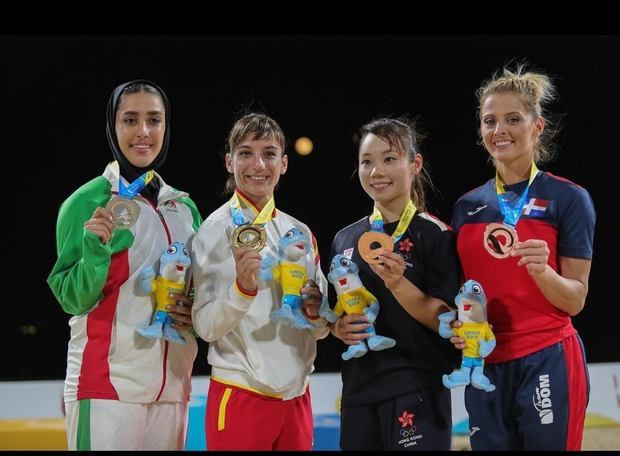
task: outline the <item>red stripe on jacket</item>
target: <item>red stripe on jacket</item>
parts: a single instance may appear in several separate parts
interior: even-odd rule
[[[116,311],[121,284],[125,282],[129,276],[128,249],[112,255],[108,278],[103,288],[104,297],[99,303],[98,307],[88,315],[86,325],[87,341],[83,354],[77,393],[77,399],[119,399],[118,394],[111,382],[110,377],[109,353],[110,349],[114,317]]]

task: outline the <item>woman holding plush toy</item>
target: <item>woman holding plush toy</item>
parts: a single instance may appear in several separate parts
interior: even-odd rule
[[[183,303],[172,307],[163,317],[168,325],[183,332],[185,343],[170,343],[168,335],[176,332],[165,328],[160,338],[143,337],[138,331],[148,327],[152,319],[155,299],[150,290],[153,283],[142,272],[158,266],[163,251],[170,256],[183,256],[185,268],[189,259],[185,251],[202,219],[188,194],[170,187],[154,171],[165,162],[170,136],[170,113],[168,100],[161,88],[148,80],[135,80],[117,86],[109,100],[107,111],[107,136],[115,161],[109,164],[102,175],[83,185],[62,204],[57,221],[57,244],[58,258],[48,279],[48,283],[64,310],[73,316],[69,323],[71,330],[64,395],[69,450],[179,450],[184,449],[192,369],[197,350],[196,340],[188,332],[192,327],[190,311],[191,300],[183,294],[175,294],[174,299]],[[143,280],[147,289],[145,293],[139,292]]]
[[[471,429],[478,429],[470,438],[473,450],[580,450],[589,392],[588,376],[584,347],[571,319],[584,308],[588,290],[596,217],[593,202],[587,190],[572,182],[536,168],[552,157],[551,141],[554,129],[546,109],[555,97],[555,86],[546,74],[527,70],[521,63],[498,71],[478,89],[479,136],[496,169],[495,177],[459,198],[454,207],[452,225],[457,232],[457,245],[465,279],[476,279],[484,286],[489,305],[488,319],[497,338],[497,347],[486,359],[485,373],[497,389],[491,394],[468,386],[465,391],[465,401]],[[463,348],[464,338],[452,337],[457,348]]]
[[[343,305],[342,295],[370,296],[366,293],[342,289],[350,283],[366,289],[377,304],[341,316],[331,327],[332,333],[350,346],[363,346],[346,352],[342,375],[343,384],[340,443],[342,450],[449,450],[451,443],[451,392],[441,385],[442,373],[449,373],[458,363],[460,353],[438,335],[438,315],[448,310],[459,288],[459,268],[453,233],[447,225],[426,212],[422,171],[423,161],[419,148],[419,136],[410,122],[382,117],[363,126],[360,131],[358,171],[361,185],[375,203],[372,214],[340,231],[333,241],[330,258],[331,264],[329,277],[338,292],[338,304]],[[330,313],[320,312],[331,320]],[[369,350],[364,347],[366,338]]]
[[[229,134],[225,165],[230,175],[227,187],[232,193],[232,198],[207,218],[196,235],[192,255],[196,296],[192,314],[197,333],[209,343],[208,360],[212,367],[206,414],[207,449],[212,450],[311,450],[313,441],[313,420],[308,379],[316,354],[316,340],[328,334],[327,322],[318,316],[319,306],[328,285],[320,268],[318,250],[312,234],[306,225],[275,207],[274,190],[288,165],[283,131],[274,120],[264,114],[248,114],[237,120]]]

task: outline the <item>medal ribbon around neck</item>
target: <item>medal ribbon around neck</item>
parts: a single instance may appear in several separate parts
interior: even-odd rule
[[[264,225],[272,219],[272,214],[275,208],[275,202],[273,196],[259,212],[251,225],[243,213],[241,207],[240,195],[235,191],[230,200],[230,209],[233,222],[237,227],[232,234],[232,242],[234,247],[248,246],[256,251],[259,251],[266,246],[266,232]],[[252,207],[251,204],[244,199],[247,206]]]
[[[149,170],[141,176],[134,180],[128,187],[123,183],[123,179],[119,176],[118,183],[119,181],[118,192],[119,196],[129,199],[131,199],[137,195],[154,177],[154,170]]]
[[[236,226],[244,225],[250,223],[242,212],[240,199],[236,190],[230,200],[230,208],[233,221]],[[269,222],[272,218],[272,214],[275,207],[275,201],[272,196],[267,203],[257,215],[252,224],[259,225],[263,225]],[[249,201],[247,205],[251,206]]]
[[[532,162],[529,181],[521,196],[516,203],[511,203],[506,196],[504,187],[497,172],[495,178],[496,188],[499,206],[501,212],[504,216],[504,224],[513,228],[515,228],[520,218],[525,205],[530,186],[537,175],[539,170],[534,162]]]
[[[416,207],[410,198],[399,218],[399,222],[395,230],[391,236],[396,243],[403,235],[412,219],[417,211]],[[371,231],[375,231],[384,233],[384,223],[381,213],[375,205],[372,215],[369,218],[371,225]]]

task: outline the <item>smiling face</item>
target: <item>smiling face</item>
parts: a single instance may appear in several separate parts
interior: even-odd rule
[[[116,113],[115,130],[119,146],[123,154],[132,165],[139,168],[147,167],[153,162],[161,150],[165,131],[165,109],[162,99],[157,95],[145,92],[139,92],[123,96]]]
[[[494,160],[496,164],[504,165],[529,163],[533,161],[537,142],[544,128],[544,121],[542,117],[535,118],[533,114],[528,111],[523,103],[516,94],[506,92],[504,93],[495,93],[487,97],[481,106],[480,115],[480,131],[484,146]]]
[[[236,187],[259,207],[263,207],[273,195],[274,190],[280,178],[287,171],[288,157],[283,152],[282,147],[273,136],[257,139],[252,135],[248,135],[240,141],[234,151],[226,154],[225,161],[228,172],[234,175]]]
[[[412,163],[405,154],[397,150],[386,141],[369,132],[360,143],[359,153],[358,172],[361,185],[368,195],[380,206],[385,207],[403,205],[410,197],[412,178],[419,173],[421,166],[421,157],[418,153]]]

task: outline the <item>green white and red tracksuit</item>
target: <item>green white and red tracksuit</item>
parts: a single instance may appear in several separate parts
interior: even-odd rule
[[[128,230],[115,230],[110,242],[103,244],[97,235],[83,229],[84,222],[90,218],[97,207],[103,207],[118,191],[118,164],[114,161],[106,167],[103,174],[80,187],[61,206],[57,223],[57,249],[58,259],[48,279],[48,283],[64,310],[74,316],[70,319],[71,335],[68,347],[67,368],[64,395],[65,401],[88,399],[108,399],[134,403],[150,403],[156,401],[180,402],[188,401],[191,389],[191,371],[197,351],[196,340],[189,334],[184,335],[189,344],[183,345],[145,338],[136,333],[136,329],[146,327],[150,322],[154,310],[153,295],[139,293],[140,272],[147,266],[157,266],[160,255],[172,241],[184,242],[190,250],[193,236],[202,220],[189,195],[165,184],[159,175],[155,174],[160,183],[157,207],[138,194],[134,199],[141,209],[137,222]]]

